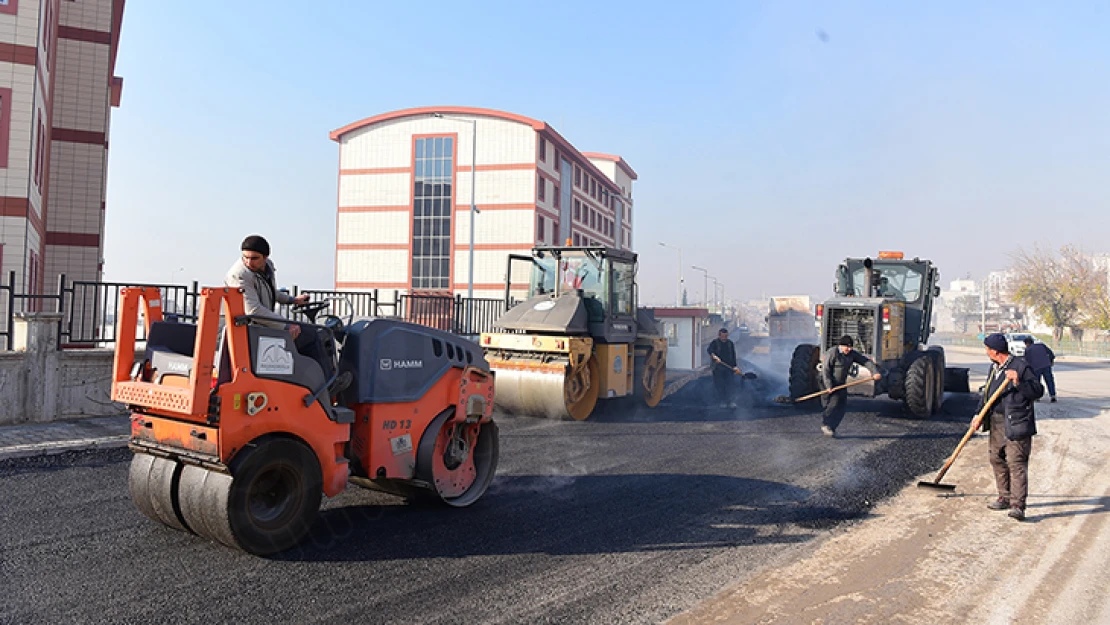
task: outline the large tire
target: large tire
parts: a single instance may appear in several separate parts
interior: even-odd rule
[[[820,360],[820,350],[817,345],[807,344],[799,344],[793,352],[789,374],[789,390],[790,396],[793,400],[820,390],[817,370],[817,366]]]
[[[934,397],[933,415],[941,411],[944,399],[946,361],[944,352],[942,348],[938,346],[928,347],[927,353],[933,358],[933,376],[932,380]]]
[[[444,503],[452,507],[466,507],[478,500],[486,491],[494,478],[499,458],[499,429],[494,421],[474,424],[448,424],[448,420],[455,414],[455,407],[450,407],[439,414],[422,434],[417,451],[416,475],[422,481],[430,485],[435,495]],[[464,458],[452,457],[447,442],[455,428],[463,428],[470,445]]]
[[[926,418],[935,412],[936,397],[935,386],[934,359],[925,354],[921,354],[910,360],[906,371],[905,382],[905,393],[903,399],[907,411],[912,415],[919,418]]]
[[[251,445],[232,461],[230,476],[190,466],[183,472],[181,483],[181,508],[186,521],[194,531],[206,537],[256,555],[267,555],[287,550],[300,542],[309,530],[318,512],[322,496],[322,473],[317,457],[307,445],[295,440],[280,438],[264,438]]]

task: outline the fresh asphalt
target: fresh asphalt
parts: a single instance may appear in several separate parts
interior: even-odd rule
[[[501,454],[497,477],[488,494],[467,510],[416,504],[354,487],[326,503],[309,540],[296,549],[272,558],[254,557],[157,524],[141,515],[130,502],[126,480],[130,451],[113,449],[0,461],[0,623],[279,622],[446,623],[656,623],[689,608],[761,567],[798,558],[833,526],[866,516],[874,503],[940,466],[964,431],[975,407],[974,396],[948,394],[942,414],[926,420],[911,419],[891,400],[852,399],[837,440],[821,436],[819,407],[800,409],[771,402],[778,389],[765,382],[747,382],[735,410],[704,405],[711,381],[701,378],[651,411],[612,410],[583,423],[500,416]]]

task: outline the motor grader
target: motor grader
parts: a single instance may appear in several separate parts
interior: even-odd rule
[[[636,255],[630,251],[604,247],[534,247],[530,256],[510,254],[506,276],[506,306],[513,291],[514,268],[527,263],[529,279],[526,299],[503,314],[495,324],[502,332],[480,334],[480,344],[498,380],[497,407],[509,413],[560,419],[586,420],[595,410],[598,400],[626,400],[653,407],[661,401],[665,387],[667,343],[651,316],[637,307]]]
[[[286,550],[304,539],[318,511],[322,495],[335,496],[350,483],[407,497],[433,497],[455,508],[470,505],[486,491],[497,469],[498,428],[492,419],[494,380],[480,349],[460,337],[418,325],[383,319],[360,321],[347,327],[334,315],[309,328],[322,330],[339,353],[337,371],[327,380],[321,362],[298,353],[291,334],[244,313],[243,293],[238,288],[206,288],[201,291],[196,324],[164,322],[158,288],[126,288],[121,293],[111,399],[126,404],[131,416],[129,493],[138,509],[153,520],[262,556]],[[352,372],[353,382],[333,399],[328,388],[340,372]],[[313,323],[328,302],[313,302],[296,307]],[[145,345],[138,352],[136,340],[140,310],[146,331]]]
[[[795,399],[822,390],[823,382],[819,372],[822,354],[836,345],[839,338],[846,335],[852,337],[856,349],[869,357],[885,371],[880,381],[865,381],[875,373],[862,366],[854,366],[847,382],[861,382],[848,389],[849,394],[871,397],[887,394],[890,398],[903,401],[908,412],[916,417],[925,417],[939,412],[945,391],[964,392],[968,391],[967,368],[946,368],[943,347],[926,345],[932,331],[931,321],[934,298],[939,294],[939,272],[930,261],[917,258],[905,259],[902,252],[884,251],[875,258],[848,258],[838,267],[834,297],[815,307],[815,324],[819,330],[819,344],[800,343],[794,350],[789,373],[790,398]]]

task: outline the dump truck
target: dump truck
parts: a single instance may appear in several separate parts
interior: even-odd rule
[[[759,354],[782,353],[790,353],[799,343],[816,341],[817,334],[809,296],[774,296],[769,299],[768,313],[764,318],[767,328],[767,332],[753,333],[742,339],[743,344],[753,353]]]
[[[794,399],[822,390],[823,383],[819,371],[822,353],[836,345],[839,338],[846,335],[853,338],[855,349],[868,356],[885,371],[881,379],[855,385],[848,389],[850,394],[873,397],[885,394],[893,399],[903,401],[908,412],[916,417],[926,417],[939,411],[945,391],[968,392],[967,368],[946,368],[943,347],[926,345],[933,330],[930,325],[934,298],[939,295],[939,272],[929,260],[905,259],[902,252],[883,251],[875,258],[848,258],[838,267],[834,287],[835,296],[815,308],[815,324],[819,330],[819,342],[798,344],[793,353],[789,373],[789,395]],[[853,369],[848,382],[870,378],[875,372],[859,365]]]
[[[497,407],[507,413],[561,419],[585,420],[593,413],[598,401],[624,400],[653,408],[662,400],[666,378],[667,341],[650,314],[638,308],[636,279],[637,257],[634,252],[608,247],[550,247],[535,247],[529,255],[509,255],[505,296],[508,310],[495,323],[498,332],[482,333],[479,341],[498,383]],[[529,275],[525,301],[510,307],[514,276]]]
[[[111,395],[131,412],[129,491],[136,508],[156,522],[261,556],[287,550],[302,540],[316,517],[323,495],[333,497],[352,484],[405,497],[435,499],[453,507],[469,506],[481,497],[493,479],[498,459],[498,429],[492,418],[495,381],[479,347],[461,337],[422,326],[386,319],[365,320],[347,324],[330,314],[314,324],[328,302],[312,302],[295,307],[326,337],[335,372],[327,379],[321,361],[299,354],[290,333],[244,313],[242,289],[227,287],[202,289],[196,324],[164,321],[159,288],[122,288]],[[329,388],[339,374],[350,371],[354,381],[333,398]],[[140,313],[146,340],[136,342]]]

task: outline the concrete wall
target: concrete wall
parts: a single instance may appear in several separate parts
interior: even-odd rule
[[[0,353],[0,397],[4,399],[0,413],[0,425],[34,422],[44,422],[75,417],[116,415],[126,413],[124,406],[110,400],[113,353],[112,349],[57,350],[57,325],[62,315],[55,313],[32,313],[16,316],[14,328],[15,351]]]

